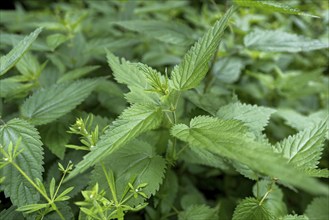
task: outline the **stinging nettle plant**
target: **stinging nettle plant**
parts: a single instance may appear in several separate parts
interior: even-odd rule
[[[87,49],[97,51],[79,32],[84,27],[88,12],[78,16],[73,9],[59,4],[56,13],[58,20],[41,23],[39,28],[19,41],[13,49],[1,58],[0,76],[6,77],[1,80],[0,171],[1,190],[10,200],[11,206],[1,211],[1,219],[205,219],[305,219],[326,218],[328,213],[328,185],[317,178],[329,178],[329,170],[319,165],[323,151],[327,152],[328,134],[328,114],[322,110],[305,117],[291,110],[243,103],[234,93],[256,91],[261,91],[262,100],[277,102],[275,96],[296,96],[296,91],[289,89],[289,81],[306,80],[295,73],[283,74],[279,66],[270,67],[274,72],[274,76],[263,74],[250,70],[243,79],[249,83],[245,88],[227,87],[214,96],[214,90],[218,85],[213,72],[217,68],[226,68],[222,61],[215,63],[220,50],[220,43],[228,35],[225,31],[238,12],[246,7],[309,17],[317,17],[281,3],[266,1],[235,0],[233,5],[191,46],[179,63],[172,68],[163,67],[164,73],[141,62],[133,62],[115,55],[111,46],[106,47],[106,58],[115,82],[102,74],[98,77],[84,78],[90,72],[98,70],[99,66],[86,66],[83,60],[104,59],[97,54],[85,55],[74,46],[85,43]],[[265,53],[278,52],[296,53],[329,48],[323,42],[283,32],[255,30],[244,37],[245,53],[258,61]],[[234,193],[226,191],[220,195],[226,199],[207,199],[202,190],[217,190],[235,184],[241,180],[245,181],[248,191],[232,202]],[[301,194],[312,201],[303,212],[297,212],[286,203],[285,194],[297,197]],[[285,135],[278,141],[269,138],[268,125],[274,126],[283,119],[299,132],[293,133],[286,127],[277,133]],[[120,3],[110,3],[104,6],[88,3],[95,14],[120,7]],[[47,29],[59,31],[46,37],[47,46],[37,41]],[[33,49],[34,44],[40,52],[46,54],[48,60],[41,64]],[[64,50],[80,55],[77,59],[67,59]],[[130,21],[113,24],[123,28],[132,29]],[[147,13],[154,5],[144,6],[135,13]],[[141,29],[154,28],[153,23],[142,22]],[[309,93],[321,93],[319,103],[327,99],[321,89]],[[156,6],[165,10],[171,7],[167,1]],[[224,83],[234,83],[236,79],[219,77]],[[163,42],[164,38],[153,32],[150,36]],[[228,56],[227,63],[240,59],[236,53],[234,58]],[[226,179],[222,187],[218,182],[218,175]],[[322,82],[312,81],[319,89]],[[222,94],[226,94],[226,100],[219,100]],[[183,7],[185,3],[176,3],[178,8]],[[280,41],[275,35],[282,35],[284,39]],[[271,116],[276,120],[273,124],[269,121]],[[250,65],[254,60],[239,65]]]

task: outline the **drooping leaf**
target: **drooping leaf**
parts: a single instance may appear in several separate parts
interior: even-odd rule
[[[218,22],[217,21],[213,27],[196,43],[191,48],[185,55],[181,63],[173,69],[172,73],[172,77],[173,83],[175,89],[181,91],[190,89],[196,87],[202,80],[207,73],[209,69],[209,62],[211,58],[214,54],[218,47],[222,36],[226,27],[227,27],[229,19],[236,9],[233,5]]]
[[[146,187],[142,188],[142,192],[146,194],[148,198],[159,190],[159,187],[163,180],[166,166],[165,160],[160,156],[155,154],[155,152],[152,146],[145,142],[135,139],[108,156],[104,161],[103,164],[107,171],[113,171],[114,175],[117,195],[118,199],[123,199],[123,193],[129,182],[136,188],[139,184],[147,183]],[[92,185],[97,182],[98,182],[100,188],[107,191],[108,198],[112,198],[112,196],[103,170],[102,165],[97,165],[92,175]],[[146,198],[140,197],[136,199],[131,199],[128,203],[129,205],[134,206],[143,202]],[[135,182],[131,182],[133,178]]]
[[[276,149],[286,158],[290,161],[288,162],[298,167],[304,169],[316,169],[319,162],[323,148],[323,143],[325,139],[325,135],[329,132],[326,125],[327,123],[325,120],[317,125],[301,131],[295,135],[289,137],[285,139],[281,142],[276,145]]]
[[[275,110],[270,108],[253,105],[243,104],[239,102],[234,102],[236,103],[231,103],[220,108],[217,113],[216,116],[223,119],[235,119],[244,122],[244,124],[250,128],[255,132],[258,133],[262,132],[265,127],[267,124],[271,115],[271,114],[275,112]]]
[[[307,38],[306,37],[277,30],[272,31],[270,30],[262,31],[264,30],[257,30],[252,32],[245,36],[244,41],[244,45],[249,48],[255,50],[274,52],[294,52],[309,51],[323,49],[328,48],[329,44],[320,41]]]
[[[217,220],[218,218],[218,209],[216,208],[211,208],[205,205],[196,205],[194,206],[190,206],[189,208],[184,211],[179,213],[178,218],[180,220]]]
[[[236,208],[234,212],[233,219],[234,220],[252,220],[250,219],[259,220],[274,220],[275,218],[266,207],[260,204],[260,203],[261,202],[254,198],[248,198],[244,199]]]
[[[214,65],[213,68],[213,72],[214,76],[222,82],[227,83],[233,83],[237,81],[238,80],[241,73],[241,70],[244,66],[243,60],[237,57],[222,57],[224,58],[220,58]]]
[[[68,81],[70,81],[78,79],[82,77],[99,68],[99,66],[86,66],[84,67],[78,68],[68,72],[64,75],[59,78],[57,82],[60,83]]]
[[[128,30],[135,31],[139,33],[156,39],[163,42],[168,43],[180,45],[184,45],[191,43],[192,39],[193,31],[188,26],[176,22],[156,20],[131,20],[127,21],[121,21],[114,23]]]
[[[88,96],[98,83],[98,80],[90,79],[82,80],[70,83],[59,84],[55,84],[48,88],[40,89],[27,99],[24,103],[21,108],[21,116],[28,120],[33,124],[36,125],[46,124],[53,121],[58,118],[69,112],[73,109],[84,100]]]
[[[213,153],[245,164],[254,170],[272,177],[276,177],[285,182],[301,188],[310,192],[327,194],[328,192],[327,188],[315,180],[300,173],[292,166],[287,164],[287,160],[276,153],[270,148],[259,143],[253,140],[247,132],[247,130],[241,122],[233,120],[225,120],[204,116],[200,116],[191,120],[190,126],[179,124],[174,126],[171,131],[172,135],[197,147],[205,148]],[[294,179],[290,177],[294,175]],[[317,188],[313,187],[317,184]],[[276,166],[271,165],[276,163]]]
[[[317,197],[308,205],[306,209],[305,214],[310,220],[325,220],[329,219],[329,208],[328,210],[329,204],[329,198],[327,197]]]
[[[37,178],[42,179],[43,166],[43,154],[42,143],[38,131],[26,121],[19,119],[12,119],[7,123],[0,126],[0,143],[6,150],[11,142],[14,146],[21,137],[21,141],[18,147],[18,150],[24,150],[16,157],[15,162],[26,174],[30,179],[34,180]],[[19,207],[28,204],[37,203],[40,197],[36,190],[24,177],[13,165],[6,165],[1,171],[1,176],[6,177],[1,187],[3,188],[6,196],[9,196],[13,204]]]
[[[27,36],[21,41],[6,55],[1,57],[0,60],[0,76],[4,74],[18,62],[19,60],[29,48],[38,36],[42,30],[42,28],[39,28],[37,29],[29,35]]]
[[[303,12],[300,10],[289,5],[279,2],[275,1],[261,0],[234,0],[234,3],[240,6],[249,7],[254,7],[262,9],[267,11],[274,12],[279,12],[289,14],[307,16],[314,17],[318,18],[318,16],[313,15]]]
[[[65,158],[64,157],[65,151],[65,145],[69,143],[70,138],[70,134],[66,132],[69,126],[69,124],[64,119],[57,122],[56,120],[55,122],[45,125],[41,126],[39,130],[43,141],[44,145],[48,147],[51,152],[61,159]]]
[[[307,216],[303,215],[286,215],[284,216],[279,218],[279,220],[310,220]]]
[[[112,123],[106,133],[102,136],[100,140],[92,150],[91,152],[87,154],[84,158],[69,175],[71,178],[82,172],[105,158],[107,156],[140,134],[152,129],[154,129],[159,126],[162,120],[162,110],[158,107],[143,105],[136,104],[129,108],[124,111],[119,117],[119,118]]]

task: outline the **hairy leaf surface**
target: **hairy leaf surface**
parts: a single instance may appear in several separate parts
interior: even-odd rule
[[[115,120],[107,131],[101,138],[101,139],[92,150],[91,152],[87,154],[81,162],[75,168],[70,175],[70,177],[73,177],[79,173],[87,169],[103,159],[122,146],[140,134],[155,128],[159,126],[162,120],[162,112],[160,108],[152,106],[145,106],[137,104],[127,109],[122,113],[117,120]]]
[[[274,220],[275,218],[265,206],[261,205],[260,205],[258,200],[254,198],[245,198],[236,208],[234,212],[233,219],[234,220],[249,220],[253,219],[262,220]]]
[[[317,125],[299,132],[296,135],[290,136],[281,142],[276,145],[276,149],[285,157],[290,161],[288,162],[300,168],[309,169],[316,169],[319,162],[323,148],[323,143],[325,139],[325,135],[329,132],[326,126],[327,121],[323,121]]]
[[[18,62],[19,60],[29,48],[36,39],[41,32],[42,30],[42,28],[38,28],[28,36],[27,36],[22,40],[6,55],[1,57],[0,60],[0,76],[4,74]]]
[[[40,89],[27,99],[24,103],[21,108],[21,116],[27,119],[33,124],[37,125],[46,124],[64,115],[69,112],[73,109],[85,99],[90,94],[97,84],[99,80],[84,79],[86,80],[82,80],[70,83],[59,84],[55,84],[48,88]]]
[[[172,74],[173,85],[176,90],[187,90],[196,87],[202,80],[208,71],[209,69],[209,62],[211,58],[214,54],[218,47],[222,36],[226,27],[227,27],[229,19],[235,10],[235,7],[231,7],[220,20],[216,22],[214,26],[186,53],[181,63],[173,69]]]
[[[244,122],[245,125],[252,129],[253,132],[259,133],[263,130],[268,123],[271,114],[275,112],[275,110],[270,108],[253,105],[249,105],[240,103],[241,102],[237,102],[235,103],[231,103],[220,108],[217,113],[216,116],[223,119],[235,119]]]
[[[314,219],[319,220],[324,220],[329,219],[329,208],[328,210],[329,204],[329,198],[327,197],[317,197],[308,205],[306,210],[305,213],[307,217],[309,217],[310,220]]]
[[[21,138],[21,142],[17,150],[24,150],[16,157],[15,161],[20,168],[34,181],[36,177],[42,180],[43,164],[43,154],[42,143],[38,131],[26,121],[19,119],[12,119],[7,123],[0,126],[0,143],[6,150],[11,141],[15,147],[15,145],[20,137]],[[36,190],[13,165],[8,165],[1,170],[1,176],[5,176],[5,180],[1,188],[3,188],[6,196],[9,196],[14,205],[19,207],[26,204],[37,203],[39,200],[39,195]]]
[[[191,120],[189,127],[183,124],[175,125],[172,129],[172,135],[197,147],[205,148],[216,154],[245,164],[257,171],[279,179],[313,193],[329,193],[326,187],[312,179],[300,173],[293,167],[288,165],[286,160],[278,154],[273,152],[272,149],[254,141],[247,134],[246,129],[241,122],[233,120],[222,120],[205,116],[200,116]],[[290,177],[294,175],[294,179]],[[313,187],[317,184],[317,188]],[[271,164],[277,164],[274,166]]]

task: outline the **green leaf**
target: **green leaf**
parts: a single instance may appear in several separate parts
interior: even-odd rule
[[[139,69],[136,63],[132,63],[128,61],[127,61],[123,58],[121,58],[121,60],[109,51],[107,51],[107,61],[113,72],[114,78],[115,78],[117,82],[125,84],[130,88],[130,87],[145,88],[147,84],[147,82],[143,72]]]
[[[71,135],[65,131],[69,128],[69,122],[68,118],[64,116],[57,121],[53,122],[49,124],[45,125],[39,127],[40,135],[45,146],[54,154],[61,159],[65,158],[64,157],[66,147],[64,146],[69,142]]]
[[[193,33],[192,29],[188,26],[182,23],[173,22],[169,21],[153,20],[130,20],[128,21],[121,21],[114,23],[129,30],[138,32],[139,33],[156,39],[163,42],[168,43],[180,45],[186,45],[192,42],[192,37]]]
[[[319,198],[315,198],[307,207],[305,213],[307,217],[311,220],[325,220],[329,219],[329,208],[328,210],[329,204],[329,198],[327,197],[317,197]]]
[[[36,129],[31,125],[25,121],[20,119],[12,119],[7,123],[0,126],[0,143],[6,150],[10,142],[16,144],[18,139],[21,137],[21,142],[17,150],[24,150],[16,157],[15,161],[20,168],[25,172],[27,176],[33,180],[37,178],[42,179],[43,166],[43,153],[42,144],[40,140],[40,137]],[[37,203],[39,200],[39,194],[17,169],[11,165],[8,165],[1,170],[1,175],[6,177],[1,187],[4,191],[6,196],[9,196],[13,204],[19,207],[26,204]]]
[[[98,83],[98,80],[88,79],[70,83],[60,84],[55,84],[48,88],[40,89],[27,99],[24,103],[21,108],[21,115],[28,120],[33,124],[37,125],[46,124],[53,121],[69,112],[73,109],[84,100],[88,96]]]
[[[239,102],[234,102],[236,103],[231,103],[220,108],[216,114],[217,117],[224,119],[235,119],[241,121],[247,126],[252,129],[255,133],[261,133],[264,129],[265,127],[268,123],[270,117],[275,111],[275,110],[267,107],[263,107],[254,105],[243,104]]]
[[[99,68],[99,66],[87,66],[79,68],[73,70],[66,73],[58,79],[57,83],[60,83],[74,80],[78,79],[82,77]]]
[[[152,146],[145,142],[135,139],[108,156],[106,158],[103,163],[107,170],[110,170],[114,172],[115,184],[116,186],[117,198],[123,200],[123,194],[129,182],[134,178],[134,182],[131,182],[134,188],[143,183],[147,183],[147,185],[141,190],[146,194],[148,198],[159,190],[159,187],[163,180],[166,166],[165,160],[160,156],[155,154],[155,152]],[[100,188],[107,190],[108,196],[107,198],[112,198],[110,190],[101,165],[97,165],[92,176],[92,185],[97,182],[98,182]],[[134,206],[143,202],[146,199],[140,196],[138,199],[131,199],[127,204]]]
[[[237,57],[222,57],[224,58],[220,58],[214,65],[212,71],[216,78],[225,83],[232,83],[236,82],[239,78],[241,71],[244,66],[243,60]]]
[[[309,220],[309,218],[307,216],[303,215],[285,215],[287,216],[280,217],[279,220]]]
[[[122,113],[117,120],[115,120],[105,134],[101,137],[100,141],[96,144],[95,148],[92,148],[92,151],[85,156],[83,161],[81,161],[71,173],[67,179],[74,177],[74,176],[92,166],[103,159],[122,146],[140,134],[153,129],[157,128],[160,124],[162,120],[162,112],[160,108],[148,105],[142,105],[136,104],[131,107],[127,109]]]
[[[327,122],[327,119],[315,126],[313,126],[285,139],[281,142],[276,145],[276,149],[286,158],[290,161],[288,162],[299,168],[306,169],[316,169],[319,162],[323,148],[323,143],[325,139],[325,135],[329,132],[326,126]]]
[[[264,31],[262,30],[257,30],[250,33],[244,37],[244,45],[249,48],[254,50],[274,52],[299,52],[303,51],[303,52],[322,49],[328,48],[329,44],[320,41],[307,38],[299,35],[288,33],[278,30],[273,31],[269,30]]]
[[[296,15],[307,16],[318,18],[320,18],[317,16],[302,12],[302,11],[296,8],[294,8],[286,4],[282,4],[282,3],[276,1],[260,0],[233,0],[235,4],[240,5],[238,6],[253,7],[259,8],[261,9],[272,12],[279,12],[283,13]]]
[[[47,40],[47,45],[53,50],[57,48],[60,45],[69,39],[68,37],[62,34],[57,33],[55,34],[54,34],[47,36],[46,42]]]
[[[18,207],[12,206],[11,207],[7,209],[3,209],[0,213],[1,219],[6,220],[13,220],[24,219],[24,217],[21,212],[16,211],[16,208]]]
[[[216,208],[211,208],[205,205],[194,205],[192,206],[191,206],[184,211],[179,213],[178,218],[180,220],[218,220],[218,209]]]
[[[233,120],[225,120],[204,116],[200,116],[191,120],[189,127],[182,124],[176,125],[171,129],[172,135],[197,147],[205,148],[213,153],[245,164],[254,170],[272,177],[276,177],[285,182],[301,188],[310,192],[327,194],[328,192],[326,187],[313,179],[306,176],[300,173],[292,166],[287,164],[287,160],[276,153],[270,148],[253,140],[248,133],[246,128],[241,122]],[[294,179],[290,177],[294,175]]]
[[[42,30],[42,28],[38,28],[28,36],[27,36],[21,41],[6,55],[1,57],[0,60],[0,76],[4,74],[15,65],[24,54],[29,48],[38,36]]]
[[[220,20],[216,22],[214,26],[196,43],[191,48],[185,55],[181,63],[173,69],[172,73],[172,77],[173,83],[175,89],[181,91],[190,89],[196,87],[202,80],[207,73],[209,69],[209,61],[216,51],[218,47],[224,31],[227,26],[229,19],[235,10],[235,7],[231,7]]]
[[[257,220],[274,220],[275,218],[264,205],[260,205],[258,200],[254,198],[246,198],[237,206],[234,212],[233,219],[234,220],[252,220],[250,219]]]
[[[284,195],[283,194],[282,190],[275,184],[274,183],[271,187],[271,191],[270,192],[262,203],[269,212],[275,216],[283,216],[287,214],[287,209],[286,205],[283,200]],[[272,183],[270,181],[266,180],[261,180],[256,183],[253,188],[253,195],[260,201],[265,195],[268,191],[269,187]]]
[[[35,212],[39,210],[47,207],[48,206],[50,205],[46,203],[44,204],[31,204],[22,206],[17,209],[17,211],[25,212],[26,213],[30,213]]]

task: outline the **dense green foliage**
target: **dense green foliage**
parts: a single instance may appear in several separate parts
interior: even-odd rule
[[[329,102],[329,31],[329,3],[325,1],[300,0],[279,2],[250,0],[216,1],[142,1],[92,1],[86,0],[51,3],[40,1],[27,1],[22,5],[17,2],[15,10],[1,10],[0,31],[0,180],[1,202],[0,219],[12,220],[23,219],[150,219],[208,220],[212,219],[257,220],[273,219],[292,220],[329,220],[329,150],[328,146],[329,132],[328,116]]]

